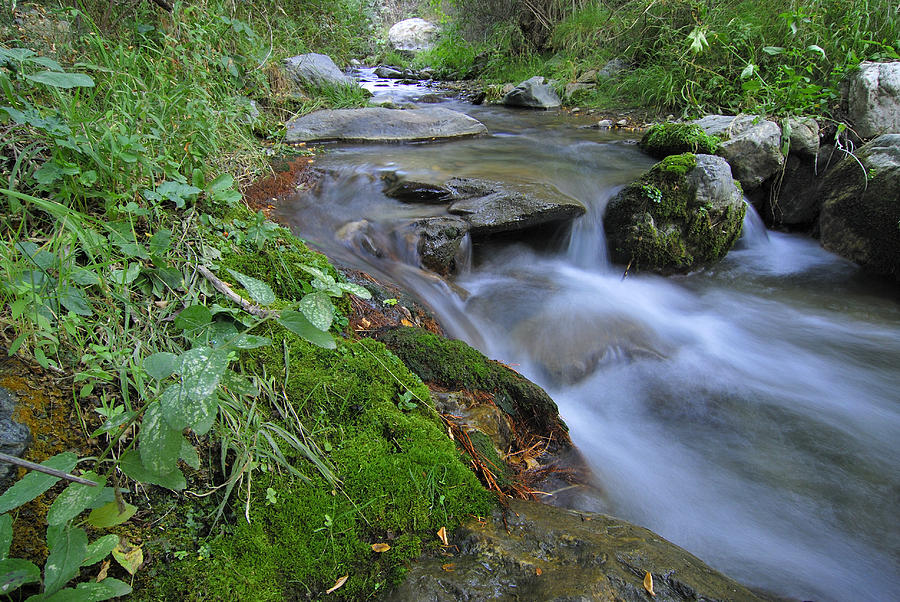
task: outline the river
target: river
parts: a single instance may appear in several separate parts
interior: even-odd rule
[[[894,600],[900,577],[900,445],[900,310],[896,288],[867,278],[854,265],[823,250],[812,239],[768,231],[750,210],[739,245],[719,264],[685,276],[627,275],[607,259],[602,223],[604,204],[622,187],[654,163],[634,145],[634,134],[580,128],[586,121],[563,113],[518,111],[497,107],[476,107],[448,98],[442,105],[468,113],[488,126],[490,136],[451,142],[404,145],[330,145],[316,162],[329,173],[314,190],[286,200],[277,211],[293,230],[338,261],[399,282],[431,308],[448,331],[541,384],[556,401],[576,443],[589,462],[605,494],[584,500],[583,505],[648,527],[747,585],[803,600]],[[459,176],[548,184],[589,208],[568,230],[536,232],[529,240],[475,244],[448,284],[418,267],[398,226],[417,217],[444,214],[443,206],[405,205],[383,195],[381,177],[388,172],[431,182]],[[546,365],[586,345],[600,345],[596,369],[577,382],[553,377]],[[336,231],[364,218],[377,239],[373,244],[348,244]],[[418,87],[369,82],[378,96],[405,102],[424,92]],[[369,252],[372,246],[390,249],[379,257]],[[653,351],[635,354],[629,344]]]

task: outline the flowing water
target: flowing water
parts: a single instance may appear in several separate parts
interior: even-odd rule
[[[549,391],[605,491],[601,499],[584,499],[585,509],[604,511],[646,526],[743,582],[782,595],[815,600],[894,600],[900,575],[900,528],[897,516],[900,487],[900,311],[896,289],[867,280],[854,266],[820,249],[814,240],[767,231],[749,210],[742,239],[726,259],[705,271],[669,278],[638,274],[622,278],[622,268],[608,263],[601,221],[606,201],[652,163],[625,134],[582,129],[567,115],[470,106],[449,100],[445,103],[483,121],[492,133],[488,137],[435,144],[376,146],[333,146],[317,162],[330,173],[314,191],[289,200],[279,210],[296,232],[341,262],[397,281],[431,307],[449,332],[526,374]],[[382,176],[395,173],[417,180],[441,181],[453,175],[550,184],[588,206],[588,213],[563,232],[540,231],[525,242],[502,241],[472,245],[449,284],[418,267],[404,224],[418,217],[443,214],[443,206],[404,205],[382,195]],[[414,100],[421,88],[394,85],[372,87],[395,102]]]

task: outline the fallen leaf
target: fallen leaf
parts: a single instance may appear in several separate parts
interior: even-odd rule
[[[542,569],[538,567],[537,566],[535,570],[537,576],[541,576],[542,574]]]
[[[442,527],[438,530],[437,535],[445,546],[449,546],[449,543],[445,527]]]
[[[371,549],[375,552],[382,553],[387,551],[391,549],[390,545],[386,543],[376,543],[371,545]]]
[[[360,322],[360,325],[364,328],[368,328],[370,327],[372,323],[367,319],[363,318]]]
[[[401,319],[401,325],[408,327],[415,327],[415,325],[410,321],[405,318]]]
[[[655,597],[656,595],[653,589],[653,580],[652,576],[650,572],[646,572],[643,582],[643,586],[650,595]]]
[[[449,426],[448,429],[448,435],[451,441],[455,441],[455,439],[451,428]]]
[[[112,554],[114,558],[129,574],[134,575],[143,562],[143,554],[142,549],[138,546],[133,547],[124,539],[113,549]]]
[[[446,563],[448,564],[443,564],[441,568],[446,572],[452,572],[456,569],[454,563]]]
[[[332,587],[325,592],[326,594],[330,594],[338,589],[344,585],[348,579],[349,575],[345,575],[340,577]]]
[[[96,582],[100,582],[106,579],[110,565],[110,560],[105,560],[102,564],[99,572],[96,578]]]
[[[525,459],[526,465],[529,470],[534,469],[540,468],[540,464],[534,458],[530,457],[529,457]]]

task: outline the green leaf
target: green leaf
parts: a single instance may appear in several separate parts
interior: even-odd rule
[[[72,281],[81,286],[88,286],[100,284],[100,278],[94,271],[85,268],[76,267],[68,274]]]
[[[276,300],[276,296],[269,285],[255,278],[246,275],[231,269],[226,270],[246,289],[252,300],[261,305],[268,305],[272,303]]]
[[[199,330],[207,326],[212,321],[212,315],[209,309],[201,305],[192,305],[181,311],[175,319],[174,323],[175,327],[185,331],[185,334],[197,335]]]
[[[259,394],[259,389],[248,379],[242,375],[232,370],[227,370],[223,376],[222,383],[229,391],[237,395],[255,396]]]
[[[334,309],[333,304],[329,295],[321,290],[304,296],[299,305],[300,310],[313,326],[323,331],[327,331],[331,326],[334,316]]]
[[[87,582],[79,583],[76,588],[66,588],[49,597],[42,598],[41,602],[99,602],[126,595],[132,592],[131,586],[115,578],[107,578],[100,582]]]
[[[94,472],[85,473],[84,478],[97,482],[99,486],[90,486],[79,483],[72,483],[56,497],[47,514],[47,521],[49,525],[62,525],[73,519],[89,507],[92,503],[102,492],[106,479],[98,477]]]
[[[0,560],[0,594],[9,594],[17,589],[21,586],[27,583],[39,583],[41,579],[40,569],[31,562],[23,559],[14,558],[8,559]]]
[[[209,412],[208,405],[201,400],[188,400],[181,382],[168,386],[159,397],[159,401],[166,424],[173,429],[180,431],[186,428],[192,428],[198,423],[204,422]]]
[[[61,479],[57,477],[36,471],[32,471],[10,487],[0,498],[0,513],[4,513],[34,499],[48,490]],[[77,456],[69,451],[51,457],[40,465],[69,473],[74,468],[77,462]]]
[[[701,52],[705,49],[709,48],[709,44],[705,36],[705,30],[698,26],[692,30],[688,36],[688,38],[691,42],[690,49],[693,53],[697,54]]]
[[[73,578],[78,574],[81,565],[87,554],[87,535],[83,529],[69,527],[61,530],[55,537],[51,537],[50,530],[48,530],[48,544],[50,552],[44,567],[44,592],[46,596],[61,589]]]
[[[230,343],[230,347],[238,349],[249,350],[267,346],[271,344],[271,340],[265,337],[255,335],[251,335],[242,333],[233,339]]]
[[[109,534],[99,538],[88,545],[86,557],[82,563],[82,566],[89,566],[102,560],[119,544],[119,536],[115,534]],[[111,502],[113,505],[117,502]]]
[[[115,284],[124,286],[129,285],[135,281],[140,274],[141,265],[136,262],[131,262],[126,270],[118,269],[112,270],[111,275],[111,281]]]
[[[24,76],[26,79],[47,85],[52,87],[68,89],[78,87],[94,87],[94,81],[90,76],[78,73],[69,73],[54,71],[44,71],[38,73]]]
[[[162,407],[160,403],[151,403],[144,414],[140,431],[140,456],[144,467],[154,474],[166,474],[176,469],[181,445],[181,429],[174,429],[164,420]]]
[[[45,187],[50,186],[63,177],[63,171],[54,161],[47,161],[33,173],[33,177],[38,184]]]
[[[740,77],[742,79],[747,79],[753,75],[755,71],[755,66],[753,63],[749,63],[742,71]]]
[[[87,520],[89,524],[97,528],[108,528],[123,523],[133,516],[137,509],[134,505],[124,503],[124,512],[119,513],[119,505],[117,501],[113,501],[93,510],[89,515]]]
[[[119,468],[129,477],[139,482],[153,484],[176,491],[183,490],[186,486],[186,481],[183,475],[177,467],[173,471],[166,473],[155,473],[150,471],[143,465],[140,454],[137,450],[130,450],[119,459]]]
[[[13,534],[12,525],[12,517],[8,514],[0,515],[0,560],[5,560],[8,556]]]
[[[817,45],[813,44],[813,45],[808,45],[807,50],[820,54],[823,59],[826,58],[826,54],[823,48]]]
[[[328,349],[336,349],[336,344],[332,336],[328,332],[323,331],[312,325],[306,317],[302,313],[291,310],[282,311],[278,321],[281,325],[313,344]]]
[[[171,200],[179,209],[183,208],[188,200],[194,200],[202,190],[198,187],[171,181],[165,181],[157,187],[155,191],[143,190],[143,196],[148,200],[155,201]]]
[[[74,287],[67,287],[59,294],[58,301],[69,311],[80,316],[91,316],[93,312],[90,304],[86,298],[80,290]]]
[[[185,352],[182,356],[181,376],[185,393],[189,399],[199,401],[205,399],[214,392],[221,378],[229,363],[229,355],[227,351],[221,350],[216,350],[206,347],[198,347]]]
[[[199,422],[194,424],[191,429],[196,435],[201,436],[206,434],[212,427],[218,415],[219,401],[218,395],[212,395],[202,402],[207,406],[207,416]]]
[[[767,46],[762,48],[762,51],[770,55],[778,55],[784,53],[786,48],[774,46]]]
[[[357,296],[362,299],[371,299],[372,295],[367,289],[359,285],[351,283],[339,283],[338,287],[344,291]]]
[[[143,360],[143,367],[148,375],[157,380],[162,380],[172,375],[180,366],[180,358],[174,354],[169,352],[159,352],[151,355]]]
[[[195,470],[199,470],[200,466],[200,459],[199,455],[193,446],[186,440],[182,438],[182,442],[180,454],[180,458],[189,466]]]
[[[149,244],[150,253],[158,255],[166,251],[170,247],[172,235],[171,230],[163,229],[156,232],[151,238]]]

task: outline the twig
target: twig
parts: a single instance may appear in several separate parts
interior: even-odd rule
[[[207,268],[202,265],[196,265],[197,271],[212,284],[215,289],[240,306],[246,312],[262,318],[268,318],[277,315],[277,312],[265,309],[243,298],[232,290],[229,285],[220,279]]]
[[[32,470],[38,471],[53,476],[89,486],[99,486],[96,482],[81,478],[59,470],[51,468],[13,456],[0,452],[0,460]]]

